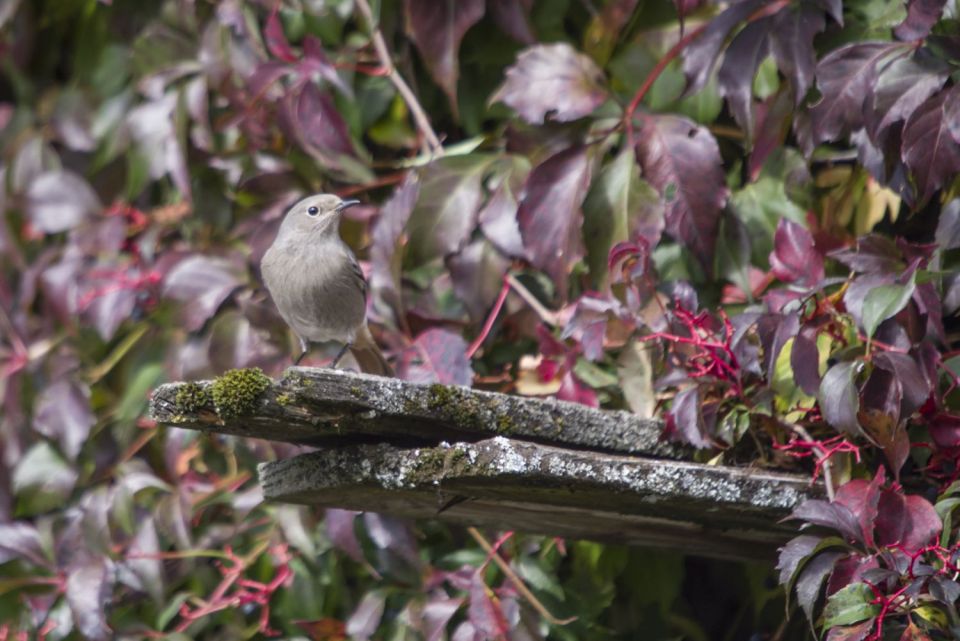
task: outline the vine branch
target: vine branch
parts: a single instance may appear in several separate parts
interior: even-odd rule
[[[415,123],[418,129],[424,137],[431,152],[438,156],[443,154],[443,147],[426,114],[412,90],[397,70],[389,51],[382,33],[374,17],[368,0],[356,0],[356,5],[368,23],[373,46],[380,61],[386,71],[386,75],[402,97],[410,110]]]

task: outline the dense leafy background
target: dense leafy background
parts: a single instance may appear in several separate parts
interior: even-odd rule
[[[960,119],[958,2],[940,0],[739,0],[396,0],[372,7],[386,49],[375,46],[364,8],[349,0],[8,0],[0,5],[0,208],[0,368],[0,638],[250,638],[268,635],[322,639],[742,638],[807,638],[811,627],[832,639],[943,638],[960,630],[957,538],[952,513],[960,492],[960,366],[954,333],[960,298]],[[317,190],[362,198],[341,229],[369,274],[373,330],[404,378],[543,395],[665,418],[666,436],[694,444],[706,462],[802,469],[827,480],[832,498],[800,506],[793,517],[814,528],[783,548],[778,570],[789,604],[769,565],[736,565],[581,542],[488,533],[540,603],[531,603],[467,533],[368,514],[259,505],[255,462],[293,455],[292,447],[157,429],[143,417],[149,390],[165,380],[201,378],[252,365],[276,375],[290,362],[292,340],[259,284],[257,265],[290,201]],[[416,99],[398,94],[386,50]]]

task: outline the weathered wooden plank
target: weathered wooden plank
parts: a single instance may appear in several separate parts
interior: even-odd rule
[[[598,410],[574,403],[501,394],[452,386],[415,384],[399,380],[324,368],[290,368],[262,394],[247,414],[234,418],[221,418],[212,403],[184,409],[177,396],[191,384],[208,390],[210,382],[168,384],[156,389],[151,404],[151,417],[163,425],[297,443],[327,446],[367,442],[387,442],[399,444],[436,444],[442,441],[474,441],[500,435],[519,440],[558,444],[572,447],[677,459],[690,456],[691,450],[661,441],[662,426],[658,421],[642,419],[628,412]]]
[[[752,560],[773,558],[775,549],[796,533],[794,528],[777,522],[801,501],[820,493],[804,476],[560,448],[498,437],[477,442],[406,449],[387,444],[363,445],[317,451],[260,466],[260,476],[266,500],[380,512],[415,518],[438,518],[446,521],[576,538],[668,548],[714,557]]]

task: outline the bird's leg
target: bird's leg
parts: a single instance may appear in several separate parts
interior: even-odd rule
[[[302,338],[298,336],[301,348],[301,352],[294,362],[295,366],[300,364],[301,361],[308,352],[309,350],[309,342]]]
[[[351,347],[352,343],[348,342],[343,346],[334,359],[330,367],[334,369],[338,366],[337,365],[348,349]]]

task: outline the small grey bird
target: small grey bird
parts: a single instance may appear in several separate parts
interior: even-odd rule
[[[300,362],[313,342],[337,341],[344,344],[331,366],[335,367],[348,348],[352,352],[362,371],[392,377],[393,371],[374,341],[366,323],[366,282],[354,255],[339,235],[339,224],[342,212],[360,201],[343,199],[331,194],[320,194],[307,197],[295,204],[285,216],[277,236],[260,263],[263,279],[282,317],[298,336],[302,350],[295,364]]]

